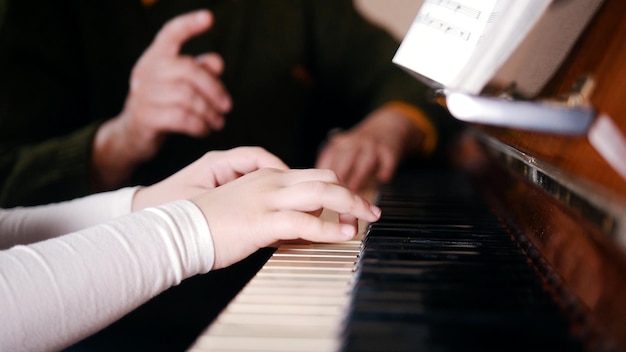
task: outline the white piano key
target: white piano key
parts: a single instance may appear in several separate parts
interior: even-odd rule
[[[328,339],[285,338],[270,338],[256,337],[252,338],[244,337],[232,337],[214,336],[208,337],[203,335],[198,340],[196,344],[189,350],[194,352],[203,351],[209,351],[213,352],[218,351],[237,351],[278,352],[309,352],[332,351],[339,349],[337,339],[332,338]]]
[[[314,285],[318,286],[331,285],[346,285],[346,277],[337,275],[333,276],[313,277],[305,277],[294,275],[295,276],[277,275],[262,275],[259,273],[254,278],[255,284],[266,285],[286,285],[289,283],[294,286],[303,285]]]
[[[278,286],[274,285],[270,286],[256,285],[248,285],[241,291],[240,295],[248,295],[265,296],[269,295],[273,296],[278,295],[299,296],[306,295],[311,295],[323,297],[332,296],[343,293],[347,293],[349,286],[344,284],[329,287],[325,285],[324,286],[314,285],[294,285],[290,282],[289,285],[282,285]]]
[[[259,304],[240,304],[229,305],[226,309],[226,312],[241,313],[253,313],[258,314],[265,313],[269,314],[274,313],[290,315],[309,315],[313,316],[322,315],[338,315],[342,314],[342,306],[338,305],[329,305],[309,306],[301,304],[289,304],[291,305],[283,304],[279,305]]]
[[[244,325],[236,324],[218,324],[210,330],[213,336],[235,336],[258,337],[289,337],[294,338],[294,337],[311,339],[316,338],[333,338],[336,334],[336,326],[332,325],[324,326],[317,326],[314,328],[303,329],[298,325],[288,326],[277,324],[273,324],[271,320],[267,320],[265,324],[248,324]],[[302,320],[307,320],[303,315]]]
[[[283,304],[288,305],[300,304],[307,305],[338,305],[345,304],[346,300],[346,297],[342,297],[306,295],[295,296],[283,294],[270,296],[266,295],[256,295],[245,294],[241,295],[238,295],[237,299],[232,301],[238,304],[258,304],[279,305]]]
[[[346,281],[351,277],[351,273],[343,273],[342,275],[329,273],[312,273],[305,275],[297,275],[298,273],[290,272],[292,273],[259,273],[259,278],[278,278],[300,280],[308,280],[327,281]]]
[[[342,258],[349,257],[351,258],[359,254],[359,250],[349,251],[329,251],[325,250],[315,251],[306,251],[295,249],[287,249],[278,253],[273,254],[278,257],[285,257],[289,256],[291,257],[314,258],[319,258],[321,257],[330,259],[335,258]]]
[[[332,267],[328,268],[328,267],[313,268],[309,266],[304,267],[292,266],[294,267],[282,266],[268,266],[263,269],[263,274],[289,274],[306,276],[325,275],[341,275],[345,274],[352,275],[353,267]]]
[[[333,280],[326,278],[314,280],[310,278],[302,278],[298,277],[294,278],[290,278],[270,276],[266,276],[264,277],[255,277],[253,281],[247,284],[253,287],[306,287],[347,288],[346,282],[343,277],[337,280],[336,276]]]
[[[360,248],[362,242],[358,242],[346,243],[331,243],[309,244],[298,244],[286,245],[282,246],[277,249],[277,253],[289,250],[298,251],[329,251],[327,252],[336,251],[342,251],[351,252],[355,250],[355,248]]]
[[[291,256],[274,256],[271,261],[267,261],[266,265],[272,263],[297,263],[301,262],[310,263],[319,263],[336,264],[355,263],[355,256],[346,256],[329,258],[323,257]]]
[[[287,268],[299,270],[308,270],[312,269],[325,270],[352,270],[355,264],[354,261],[335,263],[337,262],[329,262],[321,261],[323,262],[309,261],[289,261],[285,262],[277,261],[273,261],[265,264],[264,268],[282,269]]]
[[[219,324],[248,325],[264,325],[271,321],[274,326],[297,326],[302,329],[316,328],[319,326],[328,326],[337,324],[337,317],[332,315],[327,315],[307,316],[305,320],[300,316],[296,315],[272,313],[273,314],[265,314],[239,313],[229,312],[229,314],[223,314],[218,317],[214,324],[209,328],[212,329]]]

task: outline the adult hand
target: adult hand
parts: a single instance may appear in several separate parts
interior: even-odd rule
[[[284,170],[264,168],[241,177],[233,181],[192,198],[204,214],[211,232],[215,249],[215,261],[213,269],[219,269],[235,263],[261,248],[269,246],[280,240],[288,240],[301,239],[318,242],[334,242],[352,239],[358,232],[358,218],[370,222],[377,221],[380,216],[380,209],[341,185],[335,173],[330,170],[311,169],[299,170]],[[330,221],[319,216],[325,208],[338,213],[338,221]]]
[[[143,54],[134,67],[130,80],[130,90],[124,109],[120,115],[108,121],[98,130],[94,142],[93,159],[96,185],[103,189],[116,187],[130,175],[137,164],[150,159],[159,149],[165,137],[172,133],[180,133],[192,136],[204,136],[212,131],[221,129],[224,124],[224,116],[231,108],[231,99],[219,77],[225,65],[219,54],[211,53],[196,57],[181,55],[180,50],[183,44],[191,38],[207,30],[213,24],[213,18],[210,12],[202,10],[179,16],[169,21],[159,32],[151,45]]]
[[[179,199],[187,199],[211,189],[235,180],[241,176],[262,168],[271,168],[285,170],[289,168],[279,158],[259,147],[241,147],[223,151],[210,151],[197,160],[166,179],[149,187],[139,189],[136,193],[133,200],[133,211]],[[247,198],[243,196],[239,201]]]
[[[422,144],[424,136],[409,118],[396,110],[381,108],[371,114],[357,126],[345,132],[338,132],[330,136],[328,141],[318,157],[316,168],[332,169],[351,190],[357,191],[374,182],[387,182],[392,178],[399,164],[406,155],[417,152]]]

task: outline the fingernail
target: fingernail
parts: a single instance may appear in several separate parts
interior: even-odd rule
[[[222,96],[220,103],[221,103],[221,107],[224,112],[229,112],[232,106],[232,103],[229,97],[228,96],[224,96],[223,98]]]
[[[354,237],[356,234],[356,230],[354,226],[346,224],[342,224],[341,227],[341,231],[346,237],[350,239]]]
[[[210,16],[208,11],[202,11],[204,10],[200,11],[196,14],[196,20],[199,22],[203,23],[209,19],[209,15]]]
[[[382,212],[382,210],[378,207],[374,205],[371,205],[370,207],[370,211],[379,218],[381,216]]]

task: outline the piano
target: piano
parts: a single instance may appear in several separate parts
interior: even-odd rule
[[[451,159],[445,163],[403,168],[392,182],[379,186],[371,197],[384,211],[379,223],[363,224],[360,237],[350,242],[335,244],[287,244],[279,246],[267,262],[189,349],[194,352],[208,351],[626,351],[626,177],[622,171],[626,163],[626,150],[619,138],[626,133],[626,53],[626,1],[605,0],[541,95],[547,97],[564,96],[581,76],[593,77],[595,89],[585,97],[598,113],[610,122],[604,145],[614,149],[614,158],[607,157],[587,135],[571,136],[472,124],[451,148]]]

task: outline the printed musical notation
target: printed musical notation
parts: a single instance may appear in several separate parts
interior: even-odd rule
[[[481,11],[463,4],[456,1],[448,0],[426,0],[425,2],[433,4],[441,8],[445,8],[449,9],[455,13],[467,16],[474,19],[478,19],[480,15]]]
[[[462,27],[453,25],[448,21],[441,18],[449,18],[456,15],[465,17],[469,21],[476,21],[480,19],[481,15],[481,10],[468,6],[457,1],[447,0],[426,0],[423,6],[424,11],[420,11],[414,21],[436,29],[444,33],[466,41],[471,39],[472,31],[466,27]],[[468,21],[455,21],[462,23]],[[441,13],[442,10],[447,13]]]
[[[470,38],[471,32],[469,31],[452,25],[434,17],[431,17],[428,13],[424,15],[417,17],[417,21],[421,23],[439,30],[447,34],[455,36],[460,38],[464,40],[469,40]]]

